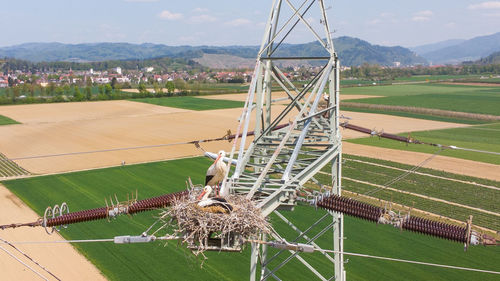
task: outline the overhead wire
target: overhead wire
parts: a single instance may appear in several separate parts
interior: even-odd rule
[[[42,279],[48,281],[48,279],[40,273],[21,260],[13,254],[1,246],[0,245],[0,249],[7,253],[10,256],[18,262],[22,264],[24,266],[29,269],[37,275]]]
[[[420,168],[429,162],[442,152],[445,149],[441,148],[432,155],[417,165],[408,170],[402,174],[394,178],[387,182],[381,187],[371,190],[363,194],[364,195],[371,195],[385,188],[390,186],[395,183],[405,178],[411,174],[415,172]]]
[[[9,243],[14,244],[55,244],[74,243],[87,243],[106,242],[114,242],[114,238],[111,238],[107,239],[90,239],[70,240],[64,240],[44,241],[12,241]]]
[[[433,263],[425,262],[410,260],[394,258],[379,256],[364,254],[358,253],[346,252],[331,250],[321,250],[325,252],[340,254],[351,256],[355,256],[359,257],[366,258],[376,259],[389,261],[406,263],[422,265],[459,270],[471,271],[476,272],[493,274],[500,275],[500,272],[496,271],[487,270],[472,268],[457,266],[448,265]],[[315,250],[319,250],[317,247]]]
[[[328,253],[342,254],[344,255],[383,260],[397,262],[408,263],[413,264],[430,266],[444,268],[477,272],[493,274],[500,275],[500,272],[496,271],[465,267],[441,264],[426,262],[411,260],[395,258],[379,256],[357,253],[324,249],[314,247],[314,251],[320,251]],[[40,244],[63,243],[84,243],[107,242],[112,242],[115,240],[112,238],[108,239],[99,239],[77,240],[44,241],[27,241],[9,242],[15,244]],[[264,244],[272,246],[271,242],[258,240],[246,240],[246,242]],[[178,239],[179,237],[164,237],[169,240],[174,238]],[[158,237],[154,240],[165,240],[161,238],[163,237]]]
[[[99,153],[122,151],[130,150],[147,149],[192,144],[203,151],[206,151],[198,145],[201,143],[235,139],[237,140],[238,135],[226,135],[222,137],[201,140],[197,140],[151,145],[135,146],[116,148],[102,149],[85,151],[60,153],[27,156],[10,158],[6,158],[0,159],[1,162],[24,160],[47,158],[55,157],[72,156]],[[466,148],[450,145],[433,144],[424,142],[415,142],[418,144],[423,144],[454,150],[459,150],[496,155],[500,156],[500,152],[482,150],[476,149]],[[345,123],[340,125],[347,129],[358,131],[360,131],[352,128],[352,125]],[[283,124],[276,127],[278,130],[289,125],[290,124]]]
[[[8,241],[1,238],[0,237],[0,241],[10,246],[20,253],[25,257],[42,269],[49,274],[55,278],[55,279],[60,281],[61,279],[59,278],[51,272],[46,268],[40,264],[28,255],[16,247],[11,243]],[[5,248],[4,251],[6,251]]]
[[[469,152],[483,153],[487,154],[498,155],[500,156],[500,152],[487,151],[483,150],[473,149],[467,148],[463,148],[455,146],[449,146],[449,148],[456,150],[471,151]]]

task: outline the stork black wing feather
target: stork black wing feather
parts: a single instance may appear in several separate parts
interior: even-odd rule
[[[205,186],[209,184],[207,183],[215,176],[213,175],[206,175]]]

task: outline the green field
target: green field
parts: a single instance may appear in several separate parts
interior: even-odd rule
[[[478,75],[414,75],[416,76],[406,77],[398,77],[393,80],[396,82],[404,82],[408,81],[412,82],[423,81],[433,81],[446,80],[450,80],[475,79],[481,77]]]
[[[463,148],[482,150],[496,152],[500,153],[500,123],[460,128],[415,132],[411,132],[411,137],[426,142],[447,145],[452,145]],[[387,139],[383,139],[376,137],[369,137],[365,138],[346,140],[349,142],[380,147],[410,151],[429,153],[434,153],[439,149],[432,146],[416,144],[408,144]],[[496,155],[467,151],[450,149],[446,149],[440,153],[440,155],[471,160],[500,165],[500,156]],[[402,134],[402,136],[408,136],[407,132]]]
[[[475,113],[495,115],[500,115],[500,87],[468,86],[440,84],[413,84],[411,85],[399,85],[372,87],[365,87],[349,88],[342,90],[342,94],[347,94],[383,96],[383,97],[356,100],[357,103],[378,104],[396,106],[404,106],[446,110],[471,113]]]
[[[349,178],[375,184],[382,185],[399,176],[405,172],[396,169],[378,166],[372,164],[380,164],[391,167],[408,170],[414,167],[393,162],[348,155],[344,155],[345,162],[343,166],[343,185],[346,190],[362,194],[368,193],[373,197],[405,205],[462,221],[466,221],[470,215],[474,215],[474,224],[496,230],[500,229],[500,221],[497,216],[440,202],[426,199],[411,195],[389,190],[381,190],[371,193],[376,187],[351,181]],[[500,213],[500,191],[470,184],[416,174],[412,174],[389,186],[395,189],[432,197],[477,208]],[[422,168],[417,171],[442,177],[484,184],[500,188],[500,182],[490,181]],[[329,177],[321,174],[315,177],[325,184],[329,184]],[[323,171],[328,172],[330,168],[326,167]],[[361,160],[362,162],[352,160]]]
[[[244,102],[235,101],[227,100],[219,100],[198,98],[189,96],[185,96],[181,97],[174,97],[154,98],[132,99],[131,101],[148,103],[156,105],[178,108],[200,111],[205,110],[225,109],[230,108],[238,108],[244,106]]]
[[[372,113],[390,115],[404,117],[436,121],[457,123],[462,124],[481,124],[488,123],[487,121],[483,121],[470,119],[463,119],[450,117],[430,115],[421,114],[409,112],[397,111],[392,111],[372,109],[364,108],[358,108],[345,106],[341,106],[342,111],[345,111],[347,116],[349,115],[348,111],[355,112]]]
[[[489,77],[491,78],[480,78],[470,79],[466,79],[466,82],[486,83],[500,83],[500,78],[495,78]]]
[[[41,215],[47,206],[67,202],[72,211],[103,206],[105,197],[116,194],[121,199],[125,199],[126,194],[138,190],[139,199],[185,189],[185,180],[190,176],[195,183],[202,183],[207,166],[211,161],[200,158],[192,158],[165,162],[152,163],[7,181],[2,183]],[[175,242],[171,242],[166,245],[162,243],[126,245],[115,245],[111,243],[83,243],[74,245],[111,280],[164,280],[168,275],[168,280],[244,280],[248,278],[249,270],[249,249],[241,253],[207,253],[208,259],[200,269],[200,259],[193,256],[186,250]],[[353,218],[345,218],[345,251],[355,252],[492,270],[497,270],[500,263],[500,252],[498,248],[472,247],[465,253],[461,244],[409,232],[402,232],[390,226],[379,225]],[[345,256],[349,261],[346,265],[347,277],[351,280],[498,280],[495,275],[444,269],[351,257]],[[67,239],[109,238],[117,235],[140,235],[155,219],[156,212],[138,214],[131,218],[124,216],[110,222],[104,221],[76,224],[60,232]],[[305,229],[313,219],[323,215],[323,211],[305,206],[298,206],[294,212],[282,212],[301,229]],[[285,280],[313,280],[312,275],[295,260],[289,267],[276,273],[278,277]],[[306,260],[317,267],[319,271],[329,278],[332,273],[332,266],[319,254],[300,254]],[[278,221],[277,217],[270,217],[274,227],[290,241],[297,235]],[[329,232],[316,241],[322,247],[331,249],[332,234]],[[311,237],[320,231],[319,227],[310,232]],[[325,226],[330,222],[324,221],[321,226]]]
[[[189,89],[194,91],[205,92],[231,93],[240,92],[247,92],[248,90],[248,83],[240,84],[242,83],[196,83],[192,84],[189,84]]]
[[[18,124],[20,123],[16,121],[7,117],[0,115],[0,125],[7,125],[14,124]]]

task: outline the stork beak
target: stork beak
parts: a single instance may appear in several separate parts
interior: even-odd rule
[[[206,192],[204,189],[203,191],[197,198],[197,200],[201,200],[205,194]]]
[[[214,162],[215,164],[218,160],[219,161],[222,156],[223,155],[218,155],[218,156]]]

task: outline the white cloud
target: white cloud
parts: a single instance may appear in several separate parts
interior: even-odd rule
[[[157,2],[160,0],[124,0],[125,2],[134,3],[146,3]]]
[[[369,25],[389,24],[393,24],[398,23],[398,20],[394,14],[389,12],[381,12],[378,17],[367,21],[366,24]]]
[[[243,26],[252,24],[252,21],[249,20],[244,18],[240,18],[227,22],[228,25],[239,27],[237,26]]]
[[[486,1],[488,2],[484,2],[477,4],[473,4],[468,6],[468,9],[472,10],[487,9],[500,9],[500,1]]]
[[[431,20],[429,19],[431,18],[420,16],[414,16],[413,18],[412,16],[412,21],[419,22],[423,22]]]
[[[173,13],[167,10],[163,10],[159,15],[160,18],[170,20],[178,20],[183,18],[183,15],[180,13]]]
[[[450,23],[446,23],[445,26],[447,28],[455,28],[456,27],[456,23],[454,22],[448,22]]]
[[[434,14],[432,11],[428,10],[423,10],[425,11],[420,11],[413,14],[412,21],[418,22],[422,22],[429,21],[433,15]]]
[[[201,15],[197,15],[190,17],[190,22],[193,23],[206,23],[213,22],[217,21],[217,18],[213,16],[207,14],[203,14]]]
[[[380,19],[374,19],[367,22],[368,25],[376,25],[382,22],[381,21]]]
[[[205,13],[209,12],[209,9],[205,8],[198,7],[192,10],[194,13]]]
[[[420,11],[414,14],[416,16],[418,16],[429,17],[433,15],[433,12],[429,10],[423,10],[425,11]]]

